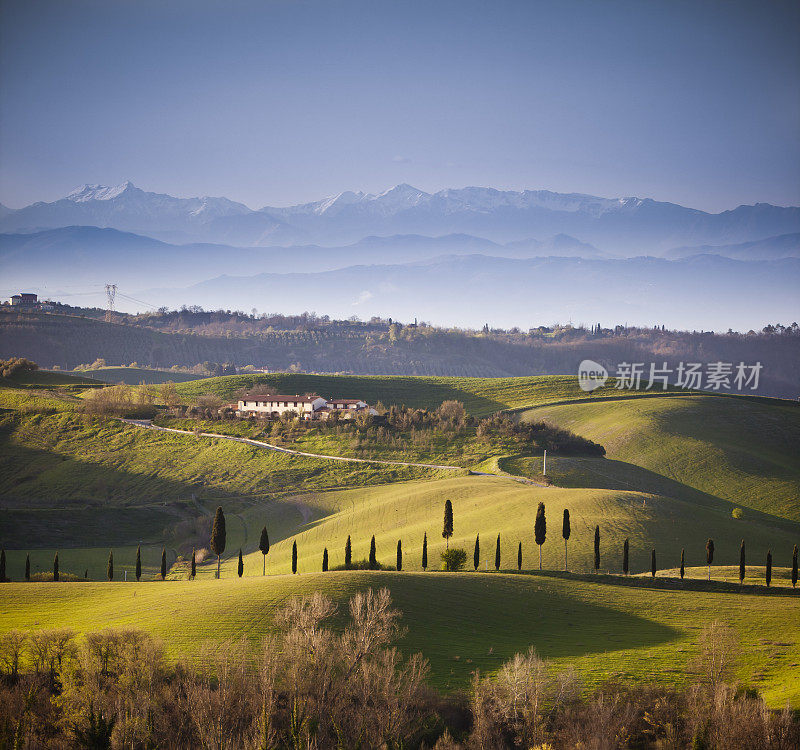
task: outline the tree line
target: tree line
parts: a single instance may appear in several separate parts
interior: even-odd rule
[[[454,531],[454,512],[451,500],[445,499],[442,533],[447,548],[440,554],[443,570],[458,571],[464,569],[468,558],[466,550],[459,548],[449,548]],[[343,570],[376,570],[387,569],[377,559],[376,539],[374,533],[371,538],[368,559],[360,561],[353,561],[351,535],[347,537],[343,552],[344,564],[334,569]],[[216,509],[208,545],[217,558],[216,577],[221,576],[221,558],[226,549],[227,535],[224,511],[221,506]],[[533,536],[539,552],[538,567],[542,571],[542,548],[547,539],[547,525],[545,504],[539,501],[534,522]],[[568,556],[568,544],[571,534],[571,522],[569,510],[565,508],[563,512],[561,536],[564,542],[564,571],[569,573]],[[594,572],[599,573],[601,566],[601,538],[600,525],[595,525],[593,542]],[[260,534],[258,547],[263,556],[262,575],[266,575],[266,558],[271,549],[268,531],[265,525]],[[626,576],[630,574],[630,539],[624,538],[619,560],[621,572]],[[711,581],[711,568],[714,560],[715,544],[713,538],[708,538],[705,547],[708,580]],[[796,587],[798,579],[798,545],[793,545],[790,576],[792,587]],[[742,539],[739,558],[739,583],[743,585],[746,575],[746,545]],[[480,534],[476,534],[473,552],[473,569],[478,571],[481,560]],[[766,553],[765,568],[765,583],[768,588],[772,581],[772,549]],[[291,574],[298,574],[298,551],[297,540],[293,540],[291,554]],[[429,568],[427,532],[423,537],[421,560],[423,572]],[[497,534],[494,556],[494,567],[497,572],[501,569],[501,536]],[[397,539],[395,570],[403,571],[403,552],[402,539]],[[5,548],[0,550],[0,581],[7,581]],[[160,578],[165,581],[168,573],[166,548],[162,548]],[[652,548],[650,556],[650,574],[654,579],[658,571],[656,549]],[[323,550],[321,565],[322,573],[330,570],[330,556],[327,546]],[[114,581],[114,558],[112,549],[108,556],[107,577],[109,581]],[[52,580],[60,581],[59,559],[57,551],[53,559]],[[140,545],[136,552],[135,577],[138,582],[142,574]],[[237,575],[241,578],[244,574],[243,549],[238,549]],[[193,580],[196,576],[196,550],[192,549],[189,574]],[[685,548],[681,548],[679,573],[682,580],[685,576]],[[522,541],[519,541],[516,564],[519,572],[523,565]],[[24,580],[31,581],[30,554],[26,558]]]

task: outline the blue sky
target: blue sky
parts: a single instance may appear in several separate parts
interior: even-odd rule
[[[460,2],[293,0],[224,1],[0,0],[0,202],[16,208],[36,200],[54,200],[84,181],[115,184],[131,178],[141,188],[178,195],[224,195],[255,208],[308,201],[347,189],[378,192],[403,181],[425,190],[475,185],[652,197],[716,211],[747,203],[800,204],[800,4],[786,0],[741,3],[697,0]]]

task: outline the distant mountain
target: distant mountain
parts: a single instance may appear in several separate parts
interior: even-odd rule
[[[768,260],[792,257],[796,258],[800,257],[800,233],[791,233],[749,242],[727,245],[707,245],[692,247],[683,247],[675,248],[666,253],[666,257],[675,258],[684,258],[704,254],[711,254],[743,260]]]
[[[306,246],[278,247],[240,247],[202,243],[175,245],[148,237],[106,228],[73,226],[26,234],[0,234],[0,273],[5,291],[23,289],[51,296],[67,292],[84,292],[91,287],[99,288],[106,282],[116,283],[129,291],[169,279],[184,286],[223,274],[256,274],[266,272],[286,273],[295,271],[322,272],[359,264],[405,263],[448,254],[461,255],[479,253],[510,257],[527,257],[552,254],[594,257],[601,255],[596,248],[563,235],[541,241],[531,239],[505,246],[471,235],[449,235],[435,238],[413,235],[365,238],[351,245],[335,247]]]
[[[660,254],[672,247],[708,244],[735,244],[800,231],[800,208],[759,204],[713,214],[678,205],[641,198],[603,198],[581,194],[561,194],[548,191],[502,191],[489,188],[472,187],[427,193],[404,183],[377,195],[349,191],[315,202],[282,208],[268,207],[255,211],[225,198],[180,198],[143,191],[128,182],[115,187],[85,185],[53,203],[38,203],[0,215],[0,232],[27,233],[74,225],[106,227],[147,235],[168,242],[208,242],[239,246],[349,245],[369,236],[417,235],[436,237],[457,234],[484,237],[495,243],[514,243],[530,238],[565,234],[612,254]]]
[[[83,185],[61,199],[51,203],[37,202],[0,218],[0,228],[4,232],[35,232],[46,229],[76,225],[106,227],[149,235],[167,240],[185,241],[198,240],[214,233],[207,228],[223,218],[238,217],[243,221],[254,212],[242,204],[223,198],[206,197],[185,199],[140,190],[129,181],[115,187],[96,185]]]
[[[573,322],[610,321],[644,325],[663,324],[673,328],[717,330],[760,328],[771,320],[800,320],[800,259],[748,262],[707,255],[676,261],[650,257],[596,260],[558,257],[515,259],[479,255],[447,256],[423,262],[351,267],[328,272],[269,273],[253,275],[228,274],[187,288],[149,289],[140,293],[146,299],[169,305],[196,304],[206,308],[278,310],[288,313],[313,311],[343,318],[356,315],[365,320],[374,315],[391,316],[401,320],[422,319],[439,323],[480,327],[486,322],[504,327]]]

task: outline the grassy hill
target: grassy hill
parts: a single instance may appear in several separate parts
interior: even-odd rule
[[[400,376],[319,375],[278,373],[264,375],[239,375],[205,379],[179,385],[177,390],[181,397],[190,401],[205,393],[215,393],[225,400],[230,400],[240,391],[258,386],[269,386],[283,394],[302,394],[310,391],[327,397],[362,398],[372,404],[382,401],[385,405],[402,404],[416,408],[437,408],[444,400],[459,400],[470,414],[484,416],[501,410],[518,409],[553,402],[620,397],[620,391],[614,388],[615,379],[590,394],[579,389],[576,376],[540,376],[497,378]]]
[[[447,689],[464,688],[474,667],[489,671],[531,643],[545,656],[574,666],[592,684],[613,675],[681,681],[701,624],[716,619],[732,624],[746,648],[744,671],[775,705],[800,698],[793,670],[800,657],[795,627],[800,599],[786,590],[792,545],[800,542],[798,470],[793,452],[798,440],[798,407],[789,403],[680,394],[622,399],[612,388],[586,399],[572,378],[381,378],[295,375],[238,376],[183,383],[177,387],[187,401],[211,389],[228,399],[238,389],[263,381],[289,393],[308,391],[433,407],[450,398],[462,400],[475,415],[540,403],[521,417],[551,420],[606,446],[608,459],[548,457],[548,473],[559,487],[537,487],[500,476],[439,474],[435,471],[294,457],[227,441],[144,430],[78,411],[80,391],[97,385],[58,374],[40,374],[44,381],[0,386],[0,543],[7,548],[9,577],[20,579],[28,549],[35,569],[48,570],[58,548],[62,570],[103,580],[109,547],[113,546],[118,579],[133,567],[136,544],[143,543],[146,578],[156,574],[162,545],[167,548],[171,580],[165,583],[6,584],[0,587],[0,629],[65,625],[89,630],[112,624],[139,625],[166,639],[174,654],[193,654],[200,639],[261,635],[271,627],[273,608],[294,593],[322,589],[340,601],[366,585],[389,585],[409,630],[403,647],[422,651],[432,660],[434,684]],[[747,540],[749,584],[762,581],[765,552],[771,547],[776,568],[773,597],[758,589],[692,581],[676,586],[665,580],[618,579],[623,539],[630,538],[632,573],[645,572],[654,547],[660,568],[674,570],[684,547],[690,577],[701,576],[708,536],[716,542],[715,577],[734,580],[740,540]],[[482,574],[420,574],[422,535],[427,532],[429,569],[439,568],[443,503],[452,500],[456,527],[450,543],[467,549],[470,569],[476,534],[480,534]],[[221,582],[213,579],[213,559],[200,563],[198,581],[186,582],[185,552],[207,545],[209,517],[219,503],[224,506],[229,529]],[[352,536],[354,560],[366,558],[373,533],[379,562],[394,567],[397,539],[403,539],[404,573],[320,573],[323,548],[328,547],[331,567],[341,564],[347,534]],[[548,531],[542,550],[545,574],[516,575],[517,544],[522,541],[524,570],[539,566],[532,526],[538,502],[546,504]],[[539,473],[539,456],[509,455],[483,462],[514,473]],[[562,509],[571,512],[570,569],[579,575],[563,576]],[[272,543],[264,581],[257,538],[266,524]],[[591,576],[594,526],[601,528],[601,576]],[[501,534],[502,574],[483,571],[493,568],[496,535]],[[288,576],[293,541],[297,543],[300,576]],[[245,553],[245,579],[235,578],[238,548]],[[735,506],[744,508],[743,519],[731,515]]]
[[[446,690],[466,689],[473,669],[491,673],[512,655],[533,645],[539,654],[564,668],[572,667],[589,687],[613,677],[681,684],[696,652],[697,636],[704,625],[716,620],[728,623],[740,638],[743,654],[739,676],[758,687],[772,706],[800,705],[800,684],[795,678],[800,652],[795,624],[800,614],[800,596],[763,596],[748,592],[733,595],[688,584],[684,590],[666,590],[644,585],[623,585],[615,578],[591,580],[553,575],[330,572],[299,576],[141,583],[5,584],[0,591],[0,631],[12,628],[69,627],[82,631],[114,626],[138,626],[164,639],[173,655],[195,657],[201,641],[245,638],[256,640],[271,630],[275,608],[294,595],[322,591],[342,604],[359,588],[388,586],[407,631],[400,645],[408,652],[421,651],[431,662],[431,683]]]
[[[605,460],[555,458],[548,462],[548,472],[558,485],[613,488],[653,492],[701,503],[713,504],[715,499],[726,501],[730,508],[737,506],[800,522],[800,463],[797,459],[797,447],[800,442],[800,408],[793,402],[691,396],[650,399],[639,399],[537,408],[523,414],[522,419],[548,420],[604,445],[608,453]],[[541,471],[541,461],[535,460],[508,463],[505,468],[521,473]]]
[[[572,531],[568,546],[570,571],[592,572],[594,526],[601,526],[601,572],[621,573],[623,540],[629,537],[631,572],[649,571],[651,548],[656,548],[661,568],[675,568],[679,564],[681,548],[686,548],[686,566],[704,565],[706,538],[713,537],[716,545],[715,562],[719,565],[738,565],[740,540],[745,537],[750,564],[763,566],[767,549],[772,549],[775,566],[790,566],[792,545],[800,542],[800,524],[789,530],[776,528],[769,518],[734,520],[725,507],[713,508],[663,496],[622,490],[535,487],[500,477],[471,476],[392,484],[388,486],[307,494],[293,498],[309,519],[291,536],[282,540],[276,535],[266,563],[271,573],[290,573],[292,542],[298,543],[298,570],[303,573],[320,571],[323,549],[328,547],[331,567],[343,564],[346,538],[351,535],[354,560],[367,558],[371,536],[375,534],[378,561],[394,568],[397,541],[402,538],[405,570],[420,570],[423,536],[427,532],[429,568],[438,569],[445,544],[441,534],[444,500],[452,500],[456,526],[449,546],[461,546],[468,552],[468,567],[472,569],[475,538],[480,533],[481,569],[493,568],[497,534],[501,536],[501,567],[516,568],[518,545],[522,541],[524,569],[538,567],[538,549],[533,540],[533,525],[538,502],[545,502],[548,525],[547,540],[542,547],[543,567],[550,570],[564,570],[564,545],[561,535],[563,509],[570,509]],[[237,548],[245,548],[245,575],[258,575],[262,568],[262,557],[257,549],[259,530],[268,521],[258,504],[242,511],[229,531],[229,558],[223,563],[226,575],[235,575]],[[212,575],[212,564],[201,566],[200,575]]]

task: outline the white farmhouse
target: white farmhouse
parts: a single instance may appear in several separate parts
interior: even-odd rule
[[[270,417],[279,416],[287,412],[291,412],[303,419],[327,419],[334,411],[342,418],[351,418],[365,411],[374,416],[379,413],[364,401],[359,399],[327,399],[317,396],[247,394],[238,401],[238,413],[243,416],[255,416]]]
[[[304,418],[313,418],[315,412],[327,406],[327,400],[319,396],[259,395],[246,395],[237,403],[240,414],[248,416],[278,416],[288,412],[293,412]]]

